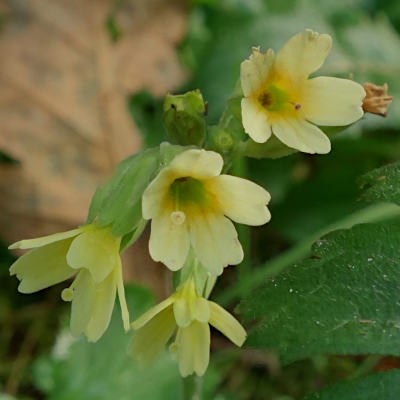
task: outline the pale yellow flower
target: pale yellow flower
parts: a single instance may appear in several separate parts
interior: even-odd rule
[[[329,138],[316,126],[347,126],[363,116],[362,103],[365,93],[362,86],[350,80],[331,77],[316,77],[309,79],[309,75],[321,67],[331,48],[332,38],[328,35],[307,30],[292,37],[276,55],[271,48],[264,54],[257,48],[253,48],[250,58],[241,63],[241,83],[244,96],[242,100],[242,120],[245,131],[255,142],[263,143],[267,141],[272,133],[287,146],[308,153],[328,153],[331,147]]]
[[[239,264],[243,258],[243,251],[238,239],[236,230],[231,220],[248,225],[262,225],[269,221],[270,215],[267,206],[270,199],[269,193],[260,186],[241,178],[228,175],[220,175],[223,165],[223,158],[217,152],[195,149],[190,149],[176,156],[168,166],[161,171],[144,192],[142,203],[143,218],[152,220],[149,247],[152,258],[163,263],[172,270],[179,270],[184,264],[191,246],[197,259],[211,273],[215,275],[221,274],[225,266]]]
[[[66,280],[76,275],[71,287],[62,291],[62,298],[66,301],[72,301],[70,326],[72,334],[77,336],[84,332],[90,341],[97,341],[108,327],[115,301],[116,292],[118,291],[124,325],[125,329],[129,329],[129,315],[126,304],[123,285],[121,261],[119,253],[120,238],[113,235],[109,228],[98,227],[94,223],[73,230],[33,239],[20,241],[10,246],[11,249],[33,249],[21,256],[10,268],[11,275],[16,275],[21,282],[18,289],[21,293],[33,293]]]
[[[195,373],[201,377],[205,372],[209,363],[210,347],[210,324],[221,332],[238,346],[242,346],[246,338],[246,331],[233,316],[217,304],[197,295],[194,280],[190,279],[170,297],[149,310],[132,323],[132,328],[136,330],[130,348],[131,353],[141,364],[146,365],[152,363],[163,350],[175,331],[178,330],[175,341],[170,348],[176,353],[180,372],[183,377]]]

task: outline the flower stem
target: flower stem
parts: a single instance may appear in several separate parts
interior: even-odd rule
[[[198,375],[193,374],[185,378],[183,378],[183,400],[201,400],[202,398],[202,378],[197,376]]]

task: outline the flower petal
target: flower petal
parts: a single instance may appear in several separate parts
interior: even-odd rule
[[[191,241],[196,256],[204,267],[213,275],[219,275],[223,272],[223,268],[229,265],[235,265],[240,263],[243,259],[243,251],[235,228],[232,222],[222,215],[208,212],[203,212],[199,211],[197,215],[191,217],[190,226],[190,233]]]
[[[228,312],[223,308],[216,303],[209,300],[209,304],[211,313],[210,320],[210,324],[216,328],[228,338],[235,344],[240,347],[242,346],[247,336],[246,332],[240,323]]]
[[[285,144],[290,147],[306,153],[315,154],[313,153],[324,154],[329,153],[331,147],[329,138],[319,128],[304,120],[296,118],[278,119],[273,125],[273,132],[276,137]]]
[[[187,327],[192,321],[192,317],[191,310],[189,304],[190,301],[183,297],[184,298],[179,298],[174,302],[173,307],[174,315],[176,323],[179,327]]]
[[[185,263],[190,247],[190,242],[187,225],[187,221],[180,224],[174,223],[171,219],[168,210],[167,210],[158,216],[153,218],[151,224],[151,233],[149,243],[149,248],[150,254],[153,260],[163,262],[167,267],[173,271],[179,270]]]
[[[122,267],[120,258],[118,258],[116,269],[114,272],[116,276],[117,287],[118,291],[118,296],[121,310],[121,314],[124,327],[125,331],[128,331],[130,328],[130,321],[129,312],[126,301],[125,294],[122,271]]]
[[[207,300],[201,297],[196,297],[193,299],[188,299],[183,297],[177,299],[174,303],[173,308],[174,312],[174,316],[178,327],[185,327],[189,326],[192,321],[196,320],[200,322],[207,323],[210,317],[210,311],[209,306]]]
[[[142,198],[142,214],[144,219],[150,219],[154,217],[159,213],[166,195],[168,194],[170,184],[176,179],[176,174],[167,167],[162,170],[149,185],[144,192]]]
[[[163,350],[168,341],[171,337],[176,327],[175,320],[173,314],[172,307],[169,307],[162,310],[144,324],[138,331],[134,333],[133,337],[130,343],[128,351],[141,365],[146,366],[152,364]]]
[[[117,263],[119,258],[119,246],[120,240],[114,236],[108,228],[96,228],[84,232],[74,239],[67,254],[67,263],[73,268],[78,269],[85,268],[89,270],[93,278],[97,282],[102,282],[111,272]]]
[[[269,122],[267,114],[260,105],[256,103],[253,99],[249,98],[243,98],[241,102],[242,117],[242,121],[245,132],[251,137],[251,139],[258,143],[263,143],[267,141],[271,135],[271,126]]]
[[[197,321],[193,321],[192,324],[185,328],[179,328],[179,334],[177,338],[178,354],[179,369],[182,376],[185,377],[194,373],[200,376],[204,375],[209,362],[210,346],[210,331],[208,323],[202,323]]]
[[[171,305],[174,301],[172,297],[168,297],[167,299],[161,302],[155,306],[151,308],[134,321],[131,325],[131,327],[135,330],[137,330],[141,328],[145,325],[158,314],[164,310]],[[172,311],[172,306],[171,308],[171,313]]]
[[[294,80],[306,77],[320,68],[324,62],[331,49],[332,43],[332,38],[327,34],[319,34],[308,29],[305,31],[297,34],[290,39],[277,54],[274,68],[282,75],[287,75]]]
[[[56,284],[68,279],[76,273],[77,271],[68,266],[66,259],[66,254],[70,246],[72,239],[68,239],[48,244],[42,247],[34,249],[21,256],[18,260],[14,262],[10,268],[10,275],[16,275],[21,282],[18,288],[19,292],[24,293],[32,293]]]
[[[304,97],[304,103],[303,110],[304,114],[308,120],[318,125],[327,126],[341,126],[348,125],[360,119],[363,115],[362,103],[365,96],[365,89],[359,84],[350,80],[331,77],[317,77],[307,81]]]
[[[220,205],[221,209],[225,215],[236,222],[255,226],[265,224],[270,220],[271,216],[267,206],[270,200],[270,194],[262,187],[246,179],[228,175],[221,175],[212,179],[207,182],[207,188],[214,194]]]
[[[274,53],[272,49],[269,50],[264,54],[260,52],[259,48],[253,47],[251,57],[250,55],[249,59],[242,62],[240,68],[240,77],[242,89],[244,96],[249,96],[255,92],[257,92],[263,84],[268,76],[270,69],[275,57]]]
[[[105,280],[95,286],[95,297],[90,320],[85,330],[85,334],[90,342],[96,342],[104,333],[109,325],[111,318],[113,309],[115,304],[117,271],[113,271]]]
[[[181,153],[175,157],[167,168],[168,168],[176,173],[177,177],[192,177],[196,179],[205,179],[217,176],[221,173],[223,165],[223,160],[221,155],[213,151],[207,151],[203,149],[191,149]]]
[[[22,240],[15,243],[9,246],[9,249],[27,249],[40,247],[52,243],[56,242],[76,236],[83,231],[85,227],[75,229],[64,232],[57,233],[37,238],[31,239]]]
[[[78,336],[84,332],[92,316],[95,304],[96,290],[96,285],[89,271],[83,269],[78,274],[73,284],[73,296],[71,310],[70,328],[73,336]]]
[[[193,319],[203,323],[208,323],[210,318],[210,310],[209,303],[205,298],[201,297],[197,297],[192,303],[192,313]]]

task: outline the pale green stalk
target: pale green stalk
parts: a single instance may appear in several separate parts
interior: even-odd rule
[[[183,400],[201,400],[202,396],[202,378],[198,376],[194,374],[183,379]]]

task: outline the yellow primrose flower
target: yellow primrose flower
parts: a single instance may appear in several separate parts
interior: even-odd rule
[[[10,268],[10,274],[15,275],[21,281],[18,290],[22,293],[33,293],[66,280],[76,275],[75,279],[70,287],[62,292],[62,298],[66,301],[72,301],[70,326],[72,334],[77,336],[84,332],[90,341],[97,341],[108,327],[114,305],[117,289],[122,311],[122,317],[125,329],[129,330],[129,316],[125,299],[120,254],[119,256],[120,238],[113,235],[109,228],[90,224],[73,230],[33,239],[20,241],[11,245],[9,249],[33,249],[21,256]]]
[[[243,251],[238,239],[234,225],[230,220],[249,225],[262,225],[270,220],[270,214],[267,207],[270,197],[269,193],[260,186],[241,178],[228,175],[220,175],[223,165],[223,158],[217,152],[195,149],[189,149],[176,156],[168,166],[161,171],[144,192],[142,202],[143,219],[152,219],[149,246],[151,256],[156,261],[161,261],[172,270],[179,270],[184,264],[191,246],[197,259],[211,273],[215,275],[221,274],[225,266],[239,264],[243,258]]]
[[[276,55],[271,48],[265,54],[260,52],[259,48],[253,48],[250,58],[241,63],[241,83],[244,96],[241,102],[243,129],[255,142],[262,143],[267,141],[272,133],[287,146],[308,153],[328,153],[331,147],[329,139],[316,125],[325,126],[343,126],[351,124],[363,116],[362,101],[365,96],[365,92],[362,86],[350,80],[322,76],[309,79],[309,75],[321,67],[331,48],[332,38],[328,35],[307,30],[292,37]]]
[[[152,363],[163,350],[177,328],[177,333],[175,341],[171,346],[171,350],[176,352],[181,375],[185,377],[194,373],[201,377],[205,372],[209,363],[210,345],[210,324],[221,332],[238,346],[242,346],[246,338],[246,331],[233,316],[217,304],[197,295],[194,280],[191,278],[170,297],[149,310],[132,323],[132,328],[137,331],[134,335],[130,347],[131,354],[142,364],[147,365]]]

